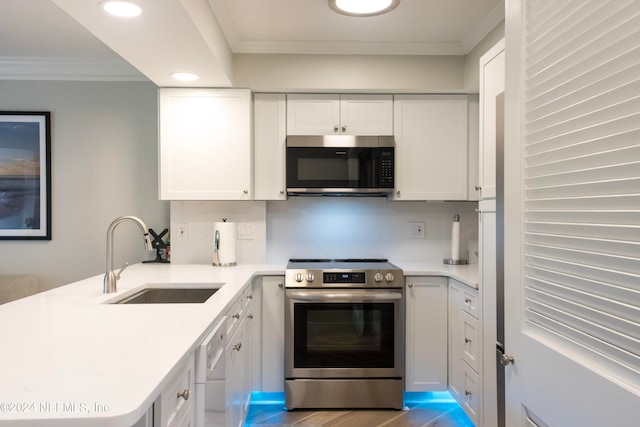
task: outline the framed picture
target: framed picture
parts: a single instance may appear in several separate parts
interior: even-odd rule
[[[0,240],[51,240],[51,169],[50,150],[51,146],[50,125],[50,112],[0,112]]]

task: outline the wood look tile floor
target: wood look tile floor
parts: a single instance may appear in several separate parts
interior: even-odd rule
[[[472,423],[463,411],[456,403],[444,402],[428,402],[424,403],[409,404],[403,411],[391,410],[325,410],[321,411],[301,410],[288,411],[281,405],[276,404],[260,405],[251,405],[244,427],[384,427],[473,427]]]

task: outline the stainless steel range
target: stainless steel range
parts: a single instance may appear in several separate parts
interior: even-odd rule
[[[288,409],[307,408],[388,408],[401,409],[403,405],[404,373],[404,317],[403,270],[383,259],[291,259],[287,267],[285,281],[285,405]]]

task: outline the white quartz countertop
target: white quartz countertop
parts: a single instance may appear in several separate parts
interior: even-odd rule
[[[37,425],[56,426],[131,426],[143,415],[157,397],[166,381],[195,347],[226,306],[255,275],[283,274],[285,266],[244,266],[221,268],[205,265],[136,264],[128,268],[118,282],[118,293],[102,294],[103,275],[94,277],[0,306],[0,420],[0,425],[25,426]],[[204,304],[167,304],[119,305],[106,303],[148,283],[224,283],[222,287]]]
[[[247,283],[257,276],[284,274],[285,265],[246,265],[222,268],[205,265],[137,264],[128,268],[118,282],[118,293],[102,294],[103,274],[0,306],[0,426],[127,426],[134,424],[153,403],[169,378],[215,323],[223,310]],[[186,287],[195,283],[223,284],[221,288],[204,304],[150,304],[120,305],[108,303],[149,284],[178,284]],[[407,276],[428,275],[448,276],[478,289],[477,265],[455,266],[440,264],[395,262]]]
[[[479,279],[478,264],[456,265],[447,265],[443,263],[413,262],[395,262],[391,261],[403,270],[405,276],[445,276],[450,277],[462,283],[475,289],[479,289]]]

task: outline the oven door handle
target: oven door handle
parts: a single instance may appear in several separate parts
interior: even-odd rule
[[[384,292],[378,291],[366,290],[364,291],[351,291],[347,292],[331,291],[314,292],[302,291],[289,291],[287,294],[288,298],[293,300],[308,301],[346,300],[353,300],[357,302],[368,301],[393,300],[400,300],[404,297],[401,292]]]

